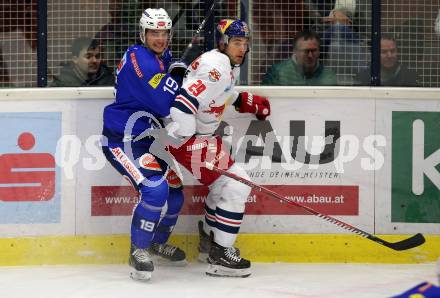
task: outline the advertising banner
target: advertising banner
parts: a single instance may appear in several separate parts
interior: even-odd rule
[[[440,109],[438,97],[434,99],[419,99],[415,100],[399,99],[378,101],[377,108],[377,119],[384,119],[384,121],[376,121],[376,127],[377,133],[385,136],[388,145],[385,151],[385,165],[376,172],[375,193],[376,209],[376,227],[377,233],[414,233],[421,232],[439,234],[440,230],[440,128]]]
[[[0,146],[0,224],[11,224],[54,223],[60,222],[61,210],[61,188],[60,169],[55,162],[57,142],[61,136],[61,112],[43,112],[39,113],[29,112],[9,112],[0,114],[0,137],[1,141]]]
[[[393,142],[392,153],[392,214],[391,218],[393,222],[422,223],[440,223],[440,112],[400,112],[396,111],[392,113],[392,138]]]
[[[265,187],[282,195],[290,200],[312,208],[320,212],[330,215],[358,215],[359,201],[358,186],[307,186],[285,185],[265,185]],[[93,186],[91,195],[92,197],[92,216],[112,216],[120,215],[131,216],[134,207],[139,201],[139,193],[130,186]],[[308,213],[304,209],[287,206],[281,202],[275,200],[253,189],[247,200],[246,215],[305,215]],[[184,193],[186,201],[181,211],[181,215],[204,215],[204,202],[209,191],[208,187],[199,185],[187,185],[184,189]]]
[[[259,121],[251,114],[240,114],[228,108],[217,131],[235,160],[247,173],[252,181],[319,212],[333,216],[368,232],[377,234],[440,233],[440,108],[437,94],[410,94],[369,89],[357,97],[356,90],[326,91],[340,96],[328,96],[319,90],[308,96],[302,96],[287,90],[271,97],[272,115],[265,121]],[[8,237],[34,235],[90,235],[125,234],[129,232],[132,210],[139,200],[138,194],[126,180],[109,165],[102,152],[102,110],[112,99],[109,91],[92,91],[88,88],[80,92],[53,90],[53,97],[46,99],[52,92],[39,93],[40,97],[13,101],[8,97],[1,100],[0,126],[0,209],[0,235]],[[284,203],[253,190],[247,199],[245,215],[240,232],[245,233],[348,233],[338,227],[289,204]],[[178,165],[175,169],[184,182],[185,202],[175,232],[184,234],[197,232],[196,222],[204,215],[203,205],[209,190]]]
[[[374,171],[384,159],[380,159],[383,147],[374,134],[374,105],[372,101],[357,101],[353,99],[328,100],[324,99],[307,100],[294,98],[278,98],[272,102],[273,117],[266,121],[258,121],[250,114],[237,114],[232,108],[228,110],[217,132],[223,138],[236,162],[245,169],[252,180],[295,201],[325,214],[339,216],[364,229],[374,230]],[[108,232],[127,232],[133,208],[139,200],[138,193],[113,169],[107,165],[96,171],[85,171],[81,166],[77,167],[79,183],[78,195],[82,198],[77,211],[80,218],[77,229],[85,233],[93,233],[102,229]],[[248,199],[246,210],[249,222],[245,220],[241,229],[244,232],[260,233],[275,232],[285,233],[311,231],[318,233],[339,233],[342,229],[317,220],[303,209],[284,204],[253,190]],[[184,224],[176,226],[176,231],[184,233],[196,231],[196,226],[191,224],[187,225],[188,217],[195,217],[188,222],[201,218],[204,212],[203,203],[208,191],[207,187],[199,185],[183,167],[178,167],[177,172],[181,174],[185,187],[185,202],[179,221]],[[86,138],[99,132],[100,127],[90,121],[91,111],[96,110],[88,103],[80,107],[84,119],[78,119],[79,127],[78,134],[83,144],[87,142]],[[362,110],[362,115],[356,112]]]

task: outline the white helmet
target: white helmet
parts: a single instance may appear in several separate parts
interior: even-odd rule
[[[143,13],[140,19],[139,25],[140,27],[140,38],[143,43],[145,43],[145,29],[164,30],[171,30],[172,26],[172,21],[166,11],[162,8],[157,9],[147,8]]]

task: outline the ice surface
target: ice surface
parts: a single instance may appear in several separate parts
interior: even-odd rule
[[[56,298],[82,297],[87,298],[102,297],[108,298],[112,297],[135,298],[141,297],[158,298],[168,297],[173,298],[199,298],[270,297],[319,297],[334,298],[388,297],[399,294],[423,281],[436,282],[435,263],[395,265],[359,264],[304,264],[282,263],[254,263],[251,276],[247,278],[219,278],[206,276],[204,271],[207,265],[195,262],[185,267],[156,267],[151,280],[147,282],[137,282],[129,279],[129,265],[86,265],[62,266],[0,267],[0,298],[7,298]]]

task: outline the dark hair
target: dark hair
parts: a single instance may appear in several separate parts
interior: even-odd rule
[[[395,35],[393,35],[389,33],[382,33],[381,36],[381,40],[390,40],[394,42],[396,44],[397,44],[396,40],[394,36]]]
[[[308,40],[311,39],[315,39],[317,40],[319,45],[320,45],[321,41],[319,36],[317,32],[313,31],[306,30],[302,31],[299,31],[295,36],[293,40],[293,48],[296,49],[297,44],[300,39]]]
[[[79,56],[79,53],[84,49],[95,49],[99,47],[99,44],[97,40],[86,37],[80,37],[78,38],[77,38],[72,42],[71,49],[72,56]]]

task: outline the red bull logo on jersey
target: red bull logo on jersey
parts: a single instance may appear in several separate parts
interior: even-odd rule
[[[223,114],[226,107],[226,104],[224,104],[220,106],[216,106],[212,105],[216,103],[215,102],[214,99],[209,105],[209,109],[203,111],[204,113],[213,114],[217,117],[215,118],[220,118]]]
[[[221,76],[220,72],[214,68],[210,71],[209,72],[208,77],[211,82],[216,82],[220,80]]]

